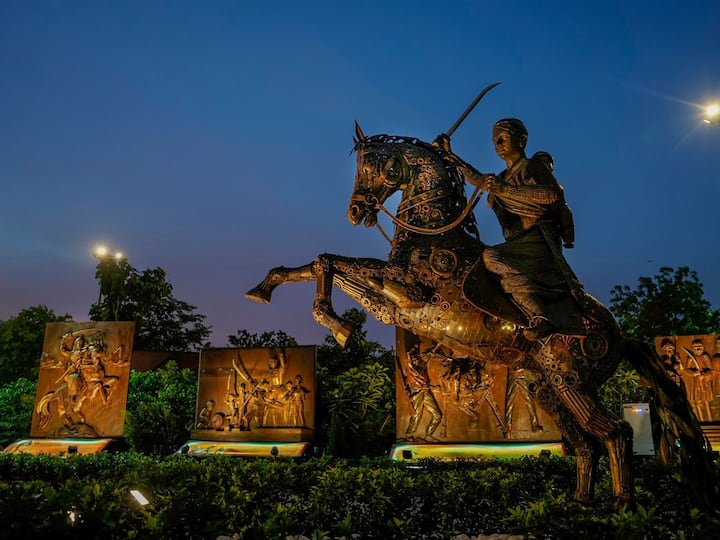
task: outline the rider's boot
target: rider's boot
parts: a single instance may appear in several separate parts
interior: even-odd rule
[[[556,324],[547,317],[542,315],[539,315],[532,318],[530,322],[530,326],[524,330],[523,334],[526,339],[530,341],[538,341],[556,332],[558,328]]]
[[[530,319],[530,323],[523,333],[524,337],[530,341],[538,341],[557,331],[559,327],[547,308],[539,299],[536,295],[529,293],[516,293],[513,297],[517,304],[523,309]]]

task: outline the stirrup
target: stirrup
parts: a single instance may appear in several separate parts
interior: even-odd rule
[[[551,320],[544,316],[535,316],[531,318],[529,327],[524,330],[523,334],[526,339],[530,341],[537,341],[555,332],[558,328]]]

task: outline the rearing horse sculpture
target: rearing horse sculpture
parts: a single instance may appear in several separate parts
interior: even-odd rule
[[[440,148],[411,137],[380,135],[366,137],[356,124],[357,171],[347,217],[355,225],[375,226],[383,202],[399,189],[403,195],[393,220],[396,226],[388,261],[371,258],[351,258],[323,253],[313,263],[297,268],[279,267],[271,270],[263,281],[245,295],[252,300],[269,303],[274,287],[286,283],[314,281],[318,284],[312,311],[316,321],[330,329],[338,343],[343,346],[353,329],[333,311],[331,296],[333,284],[342,290],[382,323],[401,327],[418,336],[432,340],[454,357],[536,371],[540,380],[535,397],[556,422],[566,440],[575,448],[577,467],[576,500],[587,503],[591,501],[601,444],[608,452],[615,505],[621,505],[632,500],[631,458],[632,454],[632,430],[628,424],[609,414],[600,403],[597,390],[616,369],[624,354],[655,391],[668,441],[678,444],[683,471],[699,505],[714,505],[719,496],[711,458],[702,432],[685,397],[668,376],[659,358],[644,344],[624,338],[614,318],[601,303],[581,290],[572,298],[559,299],[553,309],[565,318],[562,330],[540,341],[527,341],[521,332],[528,321],[483,267],[481,255],[485,245],[480,241],[472,211],[478,192],[468,201],[465,192],[465,181],[454,157]]]

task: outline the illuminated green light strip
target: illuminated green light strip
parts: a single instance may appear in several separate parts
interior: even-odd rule
[[[217,455],[224,455],[254,457],[266,457],[274,455],[278,457],[298,457],[303,455],[310,443],[304,442],[276,442],[272,443],[262,442],[233,442],[211,441],[195,441],[191,440],[184,445],[182,453],[192,456]],[[274,454],[273,448],[278,451]],[[187,447],[187,451],[183,450]]]
[[[94,439],[71,439],[21,439],[9,445],[2,453],[18,453],[39,454],[62,455],[70,453],[69,448],[73,447],[76,454],[85,454],[101,452],[112,442],[112,438]]]
[[[426,458],[445,459],[457,459],[479,457],[505,458],[509,459],[530,455],[538,455],[544,452],[561,456],[565,456],[565,451],[561,441],[551,443],[509,443],[487,444],[398,444],[393,447],[390,456],[392,460],[414,460]]]

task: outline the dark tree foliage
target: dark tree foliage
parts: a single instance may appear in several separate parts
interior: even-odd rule
[[[103,257],[97,265],[96,276],[100,285],[100,300],[90,308],[90,319],[96,321],[132,321],[136,323],[134,342],[134,349],[152,351],[184,351],[196,349],[206,344],[211,329],[204,324],[205,316],[195,313],[196,307],[173,297],[173,286],[167,281],[165,272],[162,268],[149,269],[139,272],[123,258],[118,260]]]
[[[0,449],[16,440],[29,437],[34,402],[37,387],[37,383],[24,378],[19,378],[0,387]]]
[[[676,269],[661,266],[659,274],[653,277],[640,277],[636,288],[632,289],[627,285],[616,285],[611,292],[610,308],[626,335],[638,338],[651,343],[656,336],[716,333],[720,326],[720,310],[712,311],[710,302],[704,297],[703,286],[695,271],[683,266]]]
[[[193,370],[179,368],[176,362],[170,360],[163,368],[145,372],[133,372],[130,377],[127,404],[125,436],[132,449],[145,454],[163,455],[172,453],[188,440],[194,421],[197,390],[197,373]]]
[[[377,342],[369,341],[364,326],[367,320],[366,313],[353,307],[342,315],[344,319],[353,323],[355,328],[344,348],[340,347],[331,335],[327,336],[324,344],[318,348],[318,372],[319,400],[317,411],[317,424],[319,428],[319,443],[325,446],[329,454],[345,457],[374,456],[386,454],[395,439],[394,351],[386,349]]]
[[[385,349],[381,344],[367,340],[367,332],[364,327],[367,321],[367,314],[362,310],[355,308],[351,308],[342,314],[342,318],[355,326],[344,348],[340,347],[331,335],[326,336],[324,344],[319,347],[318,354],[318,372],[324,376],[336,376],[348,369],[354,367],[358,367],[370,359],[376,359],[390,368],[394,369],[394,351]]]
[[[703,286],[695,272],[686,267],[662,267],[655,277],[640,277],[636,288],[632,289],[627,285],[612,288],[610,309],[626,335],[645,341],[652,346],[656,336],[717,333],[720,323],[720,311],[712,311],[710,302],[704,298]],[[607,409],[618,415],[622,414],[623,403],[652,400],[652,395],[643,385],[637,373],[624,358],[617,370],[601,388],[600,397]]]
[[[58,316],[52,310],[42,304],[24,309],[17,315],[5,321],[0,321],[0,385],[13,381],[21,377],[31,380],[37,380],[41,354],[43,349],[46,324],[50,322],[59,322],[70,321],[71,317],[67,314]]]
[[[297,346],[298,344],[295,338],[287,334],[283,331],[267,331],[260,334],[252,334],[246,330],[242,329],[237,331],[235,335],[228,335],[228,346],[232,347],[247,348],[272,347],[284,347]]]

